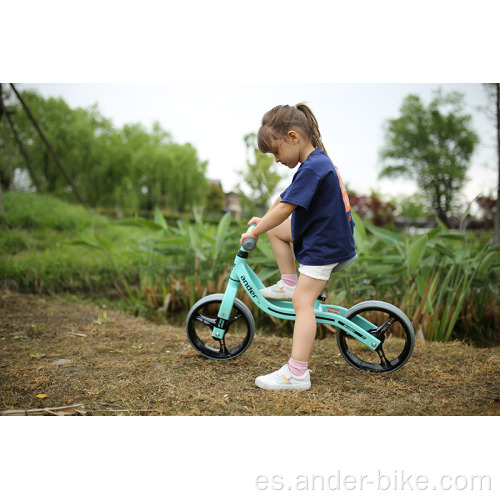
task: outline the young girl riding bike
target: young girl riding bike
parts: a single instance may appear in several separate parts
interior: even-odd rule
[[[338,263],[356,256],[353,234],[354,225],[347,193],[335,166],[327,155],[321,139],[317,121],[309,107],[302,103],[295,106],[277,106],[265,114],[257,138],[260,152],[273,154],[276,161],[292,169],[301,163],[291,183],[276,200],[263,218],[253,217],[247,225],[257,224],[253,230],[241,236],[241,243],[248,237],[256,239],[267,232],[282,279],[276,284],[260,291],[265,298],[276,300],[291,300],[296,313],[291,356],[288,362],[278,370],[268,375],[257,377],[255,382],[258,387],[269,390],[300,390],[309,389],[311,385],[308,363],[316,333],[316,320],[313,305],[327,283],[333,269]],[[295,260],[299,263],[299,278],[296,273]]]

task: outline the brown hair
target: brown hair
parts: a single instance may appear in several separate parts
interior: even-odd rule
[[[322,148],[326,155],[326,150],[322,142],[317,120],[309,107],[305,103],[300,103],[295,106],[283,105],[276,106],[265,114],[262,119],[262,124],[259,130],[257,138],[258,147],[261,152],[266,153],[272,152],[276,141],[285,137],[288,131],[299,129],[315,148]]]

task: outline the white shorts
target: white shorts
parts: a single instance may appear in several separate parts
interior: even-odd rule
[[[329,279],[333,269],[338,263],[334,263],[332,264],[317,266],[299,265],[299,272],[305,275],[314,279],[323,280],[327,280]]]

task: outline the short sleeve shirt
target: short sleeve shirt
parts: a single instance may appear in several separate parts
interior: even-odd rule
[[[352,257],[356,254],[353,233],[354,225],[348,196],[343,183],[334,165],[322,149],[316,148],[300,166],[294,176],[291,184],[281,195],[282,201],[297,205],[292,215],[292,234],[295,256],[298,262],[305,265],[324,265],[339,262]]]

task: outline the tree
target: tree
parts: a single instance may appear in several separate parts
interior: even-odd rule
[[[61,98],[51,98],[45,99],[34,91],[24,90],[21,94],[67,170],[69,176],[89,206],[113,207],[119,212],[136,210],[140,208],[151,209],[156,206],[177,211],[186,211],[196,206],[203,206],[206,198],[206,172],[207,162],[200,161],[196,149],[190,144],[176,144],[159,123],[154,123],[150,131],[140,124],[127,124],[117,131],[111,121],[103,117],[96,106],[73,109]],[[17,100],[7,95],[8,106],[16,141],[22,148],[11,148],[13,170],[22,174],[41,192],[47,192],[63,198],[71,198],[67,181],[46,149],[29,118]],[[0,182],[9,190],[12,176],[3,165],[0,157]],[[4,134],[0,134],[0,152],[8,145]],[[32,168],[27,176],[28,158]]]
[[[256,133],[251,133],[244,136],[247,153],[246,170],[239,170],[238,173],[250,190],[244,189],[238,183],[238,190],[242,196],[242,200],[247,206],[243,207],[244,215],[263,215],[269,206],[270,202],[270,198],[282,179],[284,177],[277,171],[277,166],[271,156],[260,152],[256,145]]]
[[[405,98],[400,109],[401,117],[387,121],[385,133],[385,144],[379,153],[384,165],[379,177],[405,177],[415,180],[427,199],[436,215],[447,225],[457,203],[457,196],[466,181],[466,174],[474,150],[479,141],[479,137],[471,128],[471,116],[463,112],[463,94],[456,92],[445,95],[438,89],[427,108],[418,96],[410,95]]]
[[[496,208],[494,212],[494,244],[500,244],[500,83],[489,83],[484,85],[490,101],[493,105],[493,114],[489,108],[487,114],[490,119],[494,120],[496,127],[496,145],[497,151],[498,173],[497,195],[496,200]]]
[[[207,190],[206,203],[206,211],[212,216],[220,216],[224,212],[225,204],[226,197],[224,192],[220,183],[215,181],[210,181],[212,182],[208,182]]]

